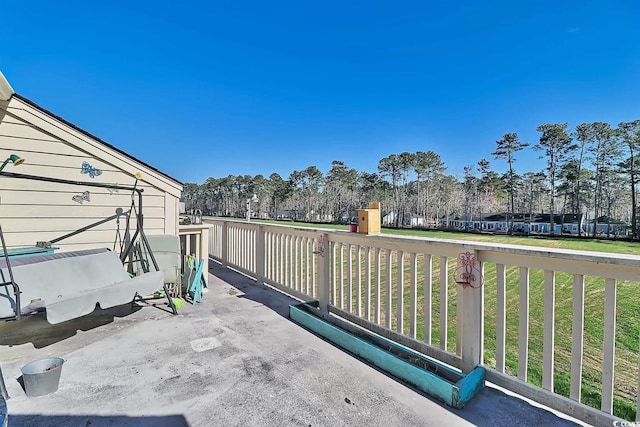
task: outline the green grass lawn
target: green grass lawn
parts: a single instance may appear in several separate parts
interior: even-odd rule
[[[616,341],[614,414],[624,419],[635,420],[638,370],[638,353],[640,330],[640,300],[637,283],[619,281],[617,288]],[[582,402],[599,409],[601,397],[604,309],[604,279],[585,276],[585,306]],[[629,242],[561,238],[557,239],[432,231],[402,230],[383,229],[383,234],[420,236],[427,238],[453,239],[492,243],[500,243],[640,255],[640,244]],[[556,273],[554,392],[568,397],[570,388],[573,277],[569,274]],[[529,341],[528,382],[540,386],[542,377],[542,344],[544,311],[543,300],[544,274],[542,270],[530,269]],[[506,372],[515,376],[518,371],[519,290],[519,272],[517,266],[507,266],[506,319]],[[486,367],[495,367],[496,347],[496,273],[494,264],[485,264],[485,309],[484,358]],[[457,285],[454,280],[455,260],[449,260],[448,272],[447,335],[447,350],[456,352],[456,301]],[[381,273],[382,283],[380,293],[382,325],[387,315],[391,317],[393,330],[397,324],[397,253],[392,254],[392,306],[389,313],[386,309],[386,256],[382,250]],[[438,346],[440,341],[440,257],[433,257],[432,298],[432,344]],[[417,338],[424,341],[424,255],[418,254],[417,312],[418,318]],[[366,301],[365,290],[366,279],[364,270],[366,251],[362,250],[361,258],[362,272],[358,273],[356,259],[352,257],[352,306],[344,308],[356,313],[357,274],[361,275],[362,287],[361,294],[362,302]],[[404,333],[409,335],[410,319],[409,259],[407,255],[403,267]],[[272,221],[276,224],[331,229],[347,230],[349,226]],[[375,286],[372,286],[371,302],[376,301]],[[348,288],[345,279],[344,301],[346,305]],[[345,253],[344,273],[346,277],[348,258]],[[375,264],[372,258],[372,285]]]

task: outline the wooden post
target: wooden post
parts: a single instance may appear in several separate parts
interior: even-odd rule
[[[530,286],[529,281],[529,269],[526,267],[519,267],[519,301],[520,305],[519,314],[519,335],[518,370],[518,378],[523,381],[527,382],[528,364],[528,352],[529,330],[529,290]]]
[[[228,230],[228,224],[227,220],[222,222],[221,237],[221,262],[223,266],[228,266],[229,262],[228,257],[228,250],[229,246],[228,237],[229,239]]]
[[[448,257],[442,255],[440,258],[440,340],[439,344],[441,349],[447,351],[448,324]]]
[[[256,231],[255,254],[256,268],[256,278],[258,283],[264,283],[265,273],[265,236],[264,227],[261,225],[259,225]]]
[[[602,379],[602,391],[601,410],[609,414],[613,414],[614,375],[615,359],[615,340],[616,318],[616,280],[607,278],[605,281],[605,305],[604,328],[603,368]]]
[[[318,259],[318,270],[317,274],[318,280],[318,293],[319,307],[321,311],[328,314],[329,310],[330,282],[330,262],[329,239],[329,233],[320,233],[318,237],[317,246],[315,252]]]
[[[580,274],[575,274],[573,284],[573,311],[572,334],[572,346],[571,381],[570,398],[579,402],[581,401],[582,364],[584,349],[584,276]]]
[[[553,378],[554,376],[554,349],[555,339],[554,335],[555,311],[555,272],[552,270],[544,270],[544,319],[543,342],[543,365],[542,388],[553,392],[554,388]]]
[[[506,339],[506,269],[504,264],[496,264],[497,288],[496,319],[496,368],[499,372],[504,373],[505,369]]]
[[[479,261],[476,261],[475,267],[477,272],[469,286],[464,287],[462,291],[463,315],[462,338],[462,369],[464,373],[468,373],[481,363],[483,342],[482,329],[483,318],[482,307],[482,269]],[[478,259],[476,250],[474,251],[475,259]]]
[[[209,245],[209,237],[210,227],[203,227],[201,230],[200,245],[201,259],[205,260],[203,271],[203,276],[207,287],[209,283],[208,279],[209,271],[209,259],[210,253],[209,255],[210,250]]]

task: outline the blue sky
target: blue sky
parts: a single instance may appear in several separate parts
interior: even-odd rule
[[[517,132],[523,141],[534,143],[540,138],[535,127],[544,123],[569,122],[572,127],[582,122],[603,121],[613,124],[640,118],[640,1],[560,1],[532,0],[445,2],[301,1],[110,1],[106,2],[2,0],[3,43],[0,52],[0,70],[20,94],[181,181],[201,183],[208,177],[280,173],[284,178],[313,164],[326,173],[335,159],[361,171],[376,172],[379,159],[394,153],[432,150],[440,154],[450,173],[459,174],[465,165],[474,165],[484,156],[497,171],[506,167],[490,155],[505,132]],[[531,150],[520,154],[516,171],[539,171],[544,165]]]

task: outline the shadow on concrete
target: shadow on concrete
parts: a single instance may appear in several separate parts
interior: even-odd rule
[[[487,386],[462,409],[454,409],[442,404],[440,405],[447,408],[455,415],[477,426],[547,426],[570,427],[580,426],[581,425],[561,417],[550,411],[508,394],[500,390]]]
[[[115,427],[190,427],[183,415],[153,416],[110,416],[88,415],[77,416],[73,415],[40,415],[36,414],[20,415],[12,415],[10,414],[8,418],[8,425],[12,427],[64,427],[68,426]]]
[[[367,365],[381,374],[406,387],[416,393],[428,399],[449,411],[453,414],[477,426],[506,426],[533,427],[544,426],[573,427],[581,425],[561,417],[550,411],[538,406],[533,405],[526,401],[495,388],[487,386],[461,409],[450,407],[440,400],[411,384],[395,376],[373,364],[367,360],[343,348],[313,331],[299,325],[302,328],[336,348]]]
[[[455,409],[434,398],[423,391],[377,367],[365,359],[342,348],[311,330],[299,326],[312,334],[374,369],[380,373],[403,385],[469,422],[479,426],[491,425],[496,426],[558,426],[565,427],[581,425],[559,416],[552,412],[492,387],[486,387],[462,409]],[[245,298],[259,303],[272,310],[285,318],[289,319],[289,305],[299,303],[300,301],[275,289],[265,285],[259,284],[253,279],[210,260],[209,273],[221,279],[239,291],[237,298]]]
[[[28,343],[32,343],[35,348],[42,348],[71,337],[79,331],[87,331],[113,322],[116,317],[125,317],[139,310],[144,307],[137,304],[127,304],[103,310],[99,308],[91,314],[59,324],[53,325],[47,322],[45,312],[38,313],[18,320],[0,323],[0,346],[13,346]]]
[[[284,318],[289,318],[289,305],[299,303],[300,301],[271,287],[258,283],[253,279],[231,269],[224,267],[217,262],[209,260],[209,274],[213,275],[236,288],[240,293],[236,294],[238,298],[245,298],[260,303],[274,311]]]

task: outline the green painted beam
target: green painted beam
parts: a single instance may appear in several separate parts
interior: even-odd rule
[[[313,307],[314,302],[290,305],[289,314],[291,319],[297,323],[309,329],[342,348],[364,359],[383,370],[453,407],[461,408],[483,388],[485,383],[484,367],[478,367],[466,375],[402,347],[397,344],[376,335],[374,339],[383,345],[378,345],[354,335],[330,323],[317,315],[318,308]],[[418,357],[433,367],[435,372],[441,372],[442,376],[407,361],[386,350],[381,346],[392,346],[397,350],[406,352],[413,357]],[[455,382],[448,379],[460,379]]]

